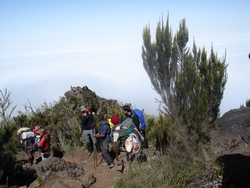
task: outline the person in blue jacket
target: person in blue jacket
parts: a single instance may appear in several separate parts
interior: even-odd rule
[[[101,113],[98,117],[99,120],[101,124],[100,125],[100,129],[99,133],[95,134],[92,135],[97,138],[101,138],[102,150],[102,154],[104,159],[111,169],[112,168],[115,166],[113,161],[109,153],[109,143],[111,139],[110,135],[111,129],[110,131],[110,126],[108,122],[104,120],[104,117]]]

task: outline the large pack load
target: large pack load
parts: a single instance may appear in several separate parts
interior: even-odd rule
[[[128,117],[123,121],[120,124],[120,130],[118,131],[124,131],[126,135],[125,137],[124,134],[120,133],[120,136],[123,136],[123,139],[121,139],[121,147],[124,147],[128,153],[134,152],[133,153],[134,155],[135,153],[137,157],[140,156],[141,152],[141,148],[143,141],[144,143],[144,138],[143,136],[138,130],[134,124],[132,119]]]
[[[28,139],[30,143],[33,143],[34,139],[34,134],[31,130],[31,128],[27,127],[22,127],[18,129],[17,133],[18,137],[20,134],[20,143],[22,146],[27,145]]]
[[[26,145],[27,146],[28,144],[32,144],[34,143],[34,139],[35,133],[34,135],[33,131],[29,130],[25,131],[24,130],[21,134],[20,138],[20,142],[22,146]]]
[[[129,118],[127,118],[123,121],[120,123],[120,129],[124,130],[127,134],[128,136],[132,133],[137,135],[140,139],[140,142],[144,142],[144,138],[143,136],[138,130],[134,124],[132,119],[128,117]]]
[[[32,129],[28,127],[22,127],[18,129],[17,134],[18,135],[20,135],[22,132],[29,131]]]
[[[120,128],[124,130],[128,135],[132,133],[134,131],[132,130],[136,128],[136,127],[133,122],[131,118],[127,117],[129,118],[127,118],[123,121],[120,123]]]

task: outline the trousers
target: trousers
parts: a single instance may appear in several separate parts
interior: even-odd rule
[[[86,142],[87,146],[88,152],[93,152],[93,149],[96,148],[97,152],[101,152],[100,145],[100,144],[94,136],[93,138],[93,131],[92,129],[90,130],[83,130],[83,136]]]

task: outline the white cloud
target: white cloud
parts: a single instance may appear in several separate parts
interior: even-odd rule
[[[216,5],[209,1],[204,7],[204,3],[194,3],[198,7],[196,12],[189,11],[193,4],[189,3],[179,7],[176,3],[166,3],[161,2],[149,4],[133,3],[133,6],[119,6],[112,4],[99,2],[97,6],[89,3],[89,9],[85,9],[85,4],[67,4],[67,8],[60,4],[60,11],[56,12],[48,6],[46,10],[46,16],[40,8],[43,4],[35,3],[31,12],[23,11],[22,7],[27,5],[22,2],[19,6],[6,3],[0,9],[4,19],[1,23],[0,54],[0,89],[8,88],[12,93],[14,102],[21,106],[26,102],[26,98],[30,99],[32,103],[38,105],[45,101],[52,101],[57,99],[67,91],[71,85],[76,86],[82,86],[86,85],[98,94],[108,98],[115,98],[124,102],[131,102],[137,106],[153,113],[157,113],[157,106],[154,99],[159,97],[152,88],[150,81],[142,65],[141,52],[143,27],[150,22],[152,41],[155,40],[155,28],[162,13],[165,21],[167,13],[163,7],[168,7],[170,16],[170,25],[174,32],[178,27],[180,19],[186,18],[190,36],[189,42],[192,48],[193,36],[198,47],[205,47],[209,55],[212,44],[219,57],[223,57],[226,51],[229,77],[221,107],[222,112],[235,108],[245,101],[250,92],[248,86],[250,61],[247,56],[249,52],[250,36],[250,30],[246,15],[249,3],[230,3],[225,7],[224,3],[217,3],[212,15],[210,9]],[[69,14],[65,14],[65,10],[75,10]],[[100,8],[100,12],[96,12],[96,6]],[[16,7],[21,14],[16,15]],[[10,11],[14,14],[9,14],[6,10]],[[225,17],[230,21],[225,22]],[[139,16],[137,10],[141,10]],[[20,20],[22,24],[15,21]]]

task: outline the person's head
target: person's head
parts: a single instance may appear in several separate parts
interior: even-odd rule
[[[99,121],[104,121],[104,117],[103,114],[99,114],[98,117]]]
[[[49,138],[51,134],[51,131],[48,129],[45,129],[44,131],[44,135],[48,136]]]
[[[131,109],[129,105],[124,105],[123,108],[124,113],[127,117],[128,116],[131,114]]]
[[[120,120],[118,116],[117,115],[113,115],[111,118],[111,123],[115,125],[120,124]]]
[[[81,106],[80,109],[81,113],[85,113],[86,111],[86,107],[85,106]]]

